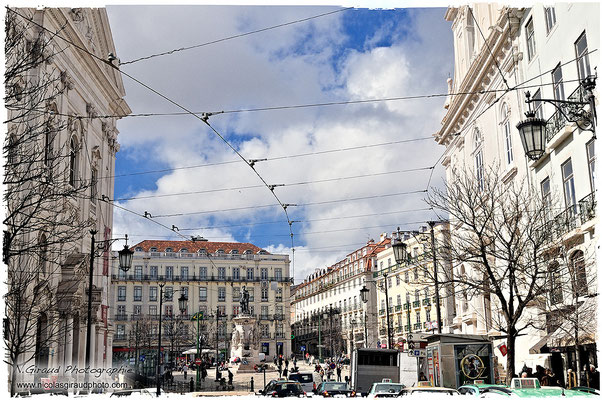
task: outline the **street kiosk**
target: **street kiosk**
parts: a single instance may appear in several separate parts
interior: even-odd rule
[[[487,336],[481,335],[451,334],[434,334],[424,337],[427,341],[426,351],[427,371],[427,377],[432,386],[439,386],[451,388],[455,388],[478,381],[482,383],[494,383],[493,356],[492,342]]]

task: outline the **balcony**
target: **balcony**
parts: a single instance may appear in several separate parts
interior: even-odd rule
[[[405,310],[409,310],[410,308],[410,304],[411,306],[410,302],[406,302],[405,304],[404,302],[403,309]]]
[[[595,217],[596,199],[595,201],[594,191],[579,201],[579,209],[581,224],[584,224]]]
[[[128,320],[128,316],[124,314],[117,314],[116,316],[116,320],[119,321],[126,321]]]
[[[422,324],[418,322],[419,323],[415,323],[413,326],[414,330],[421,330],[422,328]]]
[[[113,339],[115,341],[122,341],[127,339],[126,335],[124,334],[114,334]]]
[[[417,300],[412,303],[414,308],[419,308],[420,306],[420,300]]]
[[[403,331],[403,330],[402,326],[396,326],[395,329],[395,333],[402,333]]]
[[[274,320],[280,321],[284,320],[284,315],[282,314],[275,314],[274,316]]]
[[[556,135],[566,126],[567,121],[559,111],[557,111],[547,120],[546,129],[546,144],[553,140]],[[583,101],[583,93],[581,85],[578,85],[577,89],[576,89],[568,96],[567,100],[572,101]],[[576,111],[583,108],[583,105],[572,105],[574,106],[569,106],[572,110]]]
[[[260,314],[259,316],[259,320],[272,320],[272,316],[268,314]]]
[[[422,300],[422,304],[425,306],[429,306],[431,304],[430,299],[427,298]]]
[[[576,228],[577,226],[577,219],[576,206],[569,206],[563,211],[557,215],[554,219],[554,223],[557,237],[560,237]]]
[[[409,324],[405,325],[404,324],[404,328],[405,332],[411,332],[411,325]]]
[[[403,305],[399,304],[395,306],[395,311],[397,312],[401,311],[402,307],[402,306]]]
[[[387,333],[386,328],[380,328],[379,331],[379,333],[381,336],[385,336]]]
[[[379,315],[381,315],[381,316],[385,314],[385,310],[384,309],[380,309],[379,311]]]

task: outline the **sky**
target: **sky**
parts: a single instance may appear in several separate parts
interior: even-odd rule
[[[453,42],[450,23],[444,20],[445,8],[347,9],[336,6],[118,6],[106,6],[121,69],[184,108],[196,112],[226,112],[208,117],[212,129],[192,114],[124,118],[117,122],[121,147],[116,159],[114,235],[128,234],[134,243],[147,239],[180,239],[198,234],[211,241],[250,242],[273,253],[294,255],[295,284],[318,268],[328,267],[372,239],[378,240],[382,232],[414,229],[437,217],[424,202],[427,186],[443,185],[443,169],[439,162],[444,149],[432,139],[444,115],[444,97],[293,108],[280,107],[447,93],[447,78],[453,74]],[[177,113],[183,110],[124,75],[125,98],[133,113]],[[326,13],[331,14],[228,40],[221,39]],[[214,41],[218,42],[130,63],[141,57]],[[261,179],[274,187],[274,192],[287,207],[288,217]],[[233,149],[247,160],[268,158],[249,167]],[[146,212],[154,217],[147,219],[138,216]],[[175,225],[180,235],[168,229]],[[289,220],[294,234],[291,241]],[[247,111],[274,107],[278,109]]]

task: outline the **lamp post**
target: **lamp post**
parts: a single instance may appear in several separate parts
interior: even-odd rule
[[[202,354],[202,347],[200,344],[200,321],[204,318],[204,314],[201,310],[192,317],[192,321],[196,319],[197,323],[197,351],[195,359],[196,373],[196,385],[197,391],[200,386],[200,366],[196,366],[196,358],[198,357],[200,361]]]
[[[96,242],[95,237],[97,231],[93,229],[89,231],[91,235],[90,260],[90,264],[88,288],[87,320],[86,337],[85,362],[86,370],[85,375],[86,391],[89,386],[89,378],[91,351],[92,311],[92,292],[93,282],[94,264],[97,250],[103,250],[107,251],[114,242],[122,239],[119,238],[112,239]],[[118,252],[119,264],[119,268],[126,272],[131,268],[133,253],[129,248],[127,244],[127,234],[124,238],[126,242],[123,249]]]
[[[592,132],[595,139],[596,137],[595,127],[597,120],[595,102],[595,97],[593,93],[596,77],[590,75],[580,82],[582,93],[579,101],[575,100],[543,99],[531,99],[530,91],[525,93],[526,98],[526,102],[529,106],[529,110],[525,113],[526,119],[518,123],[516,126],[519,131],[524,150],[528,158],[535,161],[542,157],[545,152],[546,132],[547,121],[540,118],[536,118],[535,113],[531,108],[531,102],[544,102],[552,104],[566,121],[575,123],[582,130],[588,130]],[[589,110],[585,110],[585,105],[589,105]]]
[[[375,281],[366,281],[374,284],[379,290],[384,291],[385,295],[386,309],[386,318],[387,334],[388,346],[390,346],[391,342],[390,316],[389,312],[388,291],[387,283],[387,279],[388,273],[383,273],[384,283],[380,288]],[[368,300],[368,295],[369,289],[364,285],[362,289],[360,290],[360,294],[365,304]],[[366,312],[365,315],[366,318]]]
[[[364,313],[364,348],[368,347],[367,326],[367,314],[366,310],[367,306],[369,289],[367,289],[365,285],[360,290],[360,297],[364,305],[363,309]]]
[[[161,358],[161,351],[162,329],[162,316],[163,294],[163,288],[165,285],[165,283],[159,284],[160,290],[159,318],[158,340],[157,355],[157,368],[156,372],[157,392],[157,398],[161,393],[161,369],[162,365]],[[184,314],[187,308],[187,298],[183,292],[178,300],[179,309],[181,314]],[[173,291],[177,292],[178,290]]]
[[[433,270],[434,278],[436,309],[437,325],[438,333],[441,334],[441,326],[442,318],[441,320],[440,299],[439,289],[438,272],[438,268],[436,254],[436,244],[434,230],[435,221],[427,221],[430,228],[431,244],[432,248]]]

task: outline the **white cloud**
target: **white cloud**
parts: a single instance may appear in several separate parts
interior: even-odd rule
[[[373,47],[388,33],[385,25],[367,41],[364,51],[346,51],[339,61],[330,58],[345,40],[340,14],[277,30],[123,66],[125,70],[194,111],[229,109],[440,93],[446,90],[445,79],[452,60],[451,41],[439,39],[451,34],[441,11],[412,10],[404,32],[411,31],[411,35],[392,32],[397,41],[391,47]],[[429,136],[437,130],[443,113],[444,98],[217,115],[210,118],[210,123],[233,142],[246,158],[273,157],[331,150]],[[163,50],[203,42],[331,10],[323,7],[109,7],[109,16],[119,56],[125,60]],[[390,231],[402,223],[419,222],[434,216],[424,212],[357,218],[351,216],[424,208],[423,195],[406,195],[288,209],[292,219],[306,222],[295,223],[295,277],[332,264],[382,232]],[[444,150],[430,140],[256,163],[255,168],[269,184],[304,182],[431,166]],[[164,167],[178,167],[237,159],[233,152],[202,123],[190,116],[151,118],[127,118],[119,122],[121,148],[132,158],[150,159]],[[181,228],[222,226],[180,233],[203,235],[211,240],[244,240],[263,244],[270,252],[290,252],[288,229],[282,210],[274,207],[239,210],[214,214],[198,214],[156,219],[169,227],[173,224]],[[282,187],[275,190],[283,202],[301,204],[425,189],[429,175],[428,171]],[[159,215],[276,204],[267,187],[175,197],[161,197],[120,202],[127,209]],[[242,163],[172,171],[156,180],[156,189],[141,191],[136,195],[156,195],[262,184],[249,167]],[[134,112],[177,112],[176,108],[125,78],[127,100]],[[116,210],[114,231],[163,236],[170,232],[144,219]],[[237,234],[234,225],[282,220],[281,224],[254,225]]]

